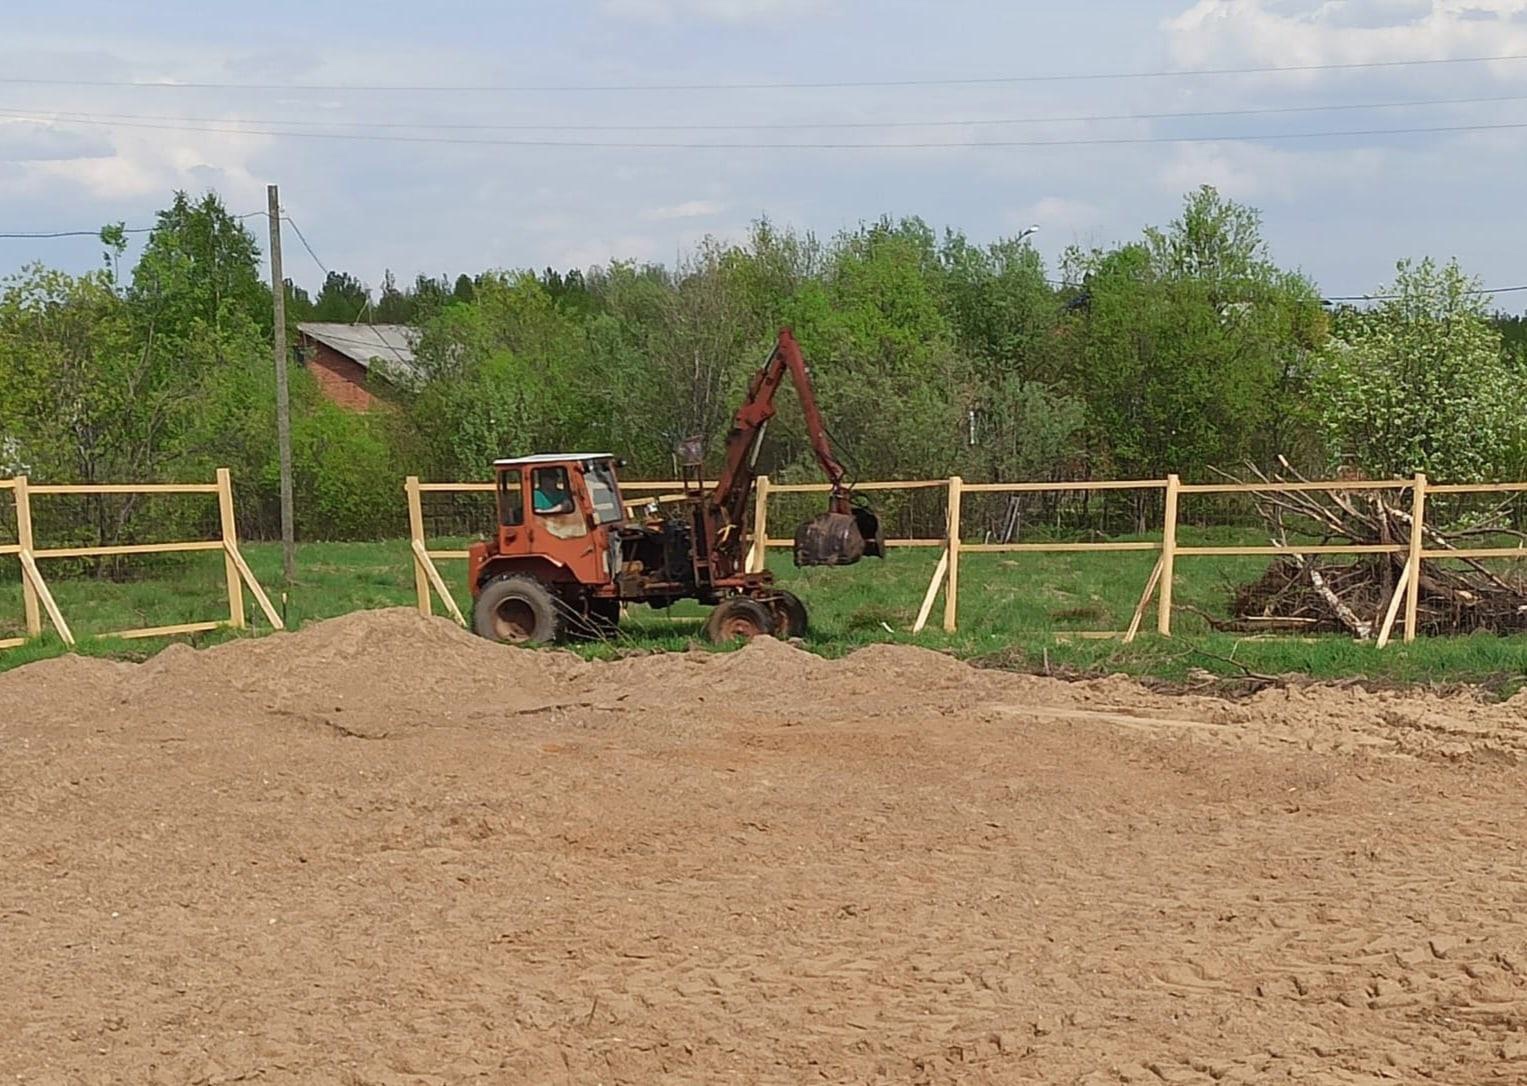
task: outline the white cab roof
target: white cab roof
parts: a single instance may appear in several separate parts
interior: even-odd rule
[[[539,454],[521,457],[499,459],[494,462],[494,467],[501,467],[553,462],[576,461],[584,461],[596,459],[614,459],[610,453],[552,453],[550,454]]]

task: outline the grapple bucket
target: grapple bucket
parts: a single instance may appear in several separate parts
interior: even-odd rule
[[[884,558],[884,543],[877,516],[867,508],[855,507],[851,513],[833,512],[824,513],[801,525],[795,536],[794,558],[796,566],[832,566],[854,564],[866,555]]]

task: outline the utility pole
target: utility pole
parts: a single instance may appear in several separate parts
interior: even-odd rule
[[[278,185],[272,184],[267,186],[270,235],[270,257],[274,311],[273,358],[276,372],[277,422],[279,461],[282,546],[284,580],[289,587],[295,578],[295,557],[293,515],[293,480],[287,364],[288,358],[281,248],[281,218]]]

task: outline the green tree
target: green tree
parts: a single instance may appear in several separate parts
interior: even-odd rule
[[[1109,251],[1067,254],[1067,278],[1082,287],[1082,301],[1060,333],[1067,345],[1070,383],[1086,399],[1107,468],[1125,476],[1153,477],[1250,459],[1265,462],[1298,446],[1300,410],[1312,353],[1326,336],[1326,321],[1313,285],[1301,275],[1276,268],[1260,237],[1256,212],[1225,200],[1207,186],[1187,198],[1182,216],[1164,230],[1148,230],[1143,241]]]
[[[1332,453],[1374,477],[1406,476],[1418,470],[1449,481],[1482,481],[1504,470],[1522,447],[1527,406],[1521,369],[1502,349],[1501,335],[1487,317],[1478,282],[1464,274],[1455,261],[1440,266],[1428,259],[1419,263],[1399,262],[1394,282],[1382,291],[1383,301],[1369,310],[1347,310],[1339,315],[1333,340],[1318,356],[1311,404]]]
[[[354,323],[362,319],[370,303],[369,293],[364,285],[354,276],[346,272],[329,271],[326,275],[324,283],[315,298],[312,311],[308,319],[321,322]]]

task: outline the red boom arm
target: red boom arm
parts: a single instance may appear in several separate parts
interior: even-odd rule
[[[747,396],[735,415],[733,426],[727,437],[724,468],[711,494],[713,505],[726,510],[730,524],[744,523],[756,474],[754,466],[767,423],[776,413],[774,397],[787,371],[793,380],[802,409],[810,442],[823,471],[833,488],[829,508],[835,512],[849,512],[849,502],[843,483],[846,471],[833,454],[800,348],[789,329],[780,329],[775,348],[764,365],[752,378]]]

